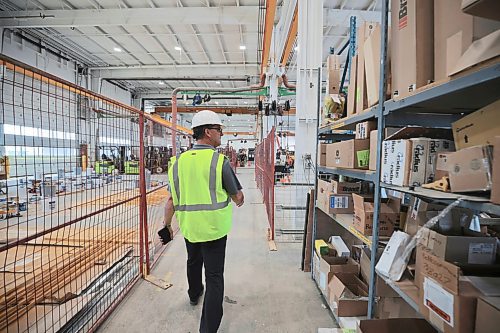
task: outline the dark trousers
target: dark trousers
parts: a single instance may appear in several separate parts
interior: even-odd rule
[[[217,240],[198,243],[192,243],[185,239],[188,257],[187,262],[187,275],[189,287],[188,292],[190,299],[194,299],[201,293],[202,283],[202,266],[205,266],[205,274],[206,290],[204,298],[200,328],[200,333],[214,333],[218,330],[223,314],[224,280],[224,272],[225,252],[227,236]]]

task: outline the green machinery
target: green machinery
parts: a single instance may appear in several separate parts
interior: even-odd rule
[[[124,165],[125,173],[126,174],[139,174],[139,161],[125,161]]]
[[[115,168],[113,161],[97,161],[95,165],[95,170],[97,174],[111,174]]]

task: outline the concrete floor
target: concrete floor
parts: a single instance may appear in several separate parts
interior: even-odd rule
[[[245,203],[243,207],[234,209],[233,229],[229,234],[226,252],[225,293],[230,302],[224,302],[224,315],[219,332],[233,332],[242,333],[259,332],[316,333],[318,328],[338,327],[323,300],[309,273],[305,273],[300,270],[301,243],[277,243],[278,251],[274,252],[269,251],[266,235],[268,225],[265,210],[260,192],[256,187],[253,168],[240,168],[237,172],[245,194]],[[201,303],[194,307],[189,304],[187,293],[187,282],[185,274],[186,260],[185,245],[181,235],[177,234],[152,272],[154,276],[168,280],[174,285],[167,290],[163,290],[147,282],[141,280],[100,328],[100,332],[198,332],[199,322],[201,314]]]

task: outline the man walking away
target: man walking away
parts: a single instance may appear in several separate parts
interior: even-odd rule
[[[233,171],[227,158],[214,149],[221,145],[222,129],[222,123],[219,117],[214,111],[204,110],[197,113],[193,118],[192,123],[193,135],[196,142],[193,148],[171,159],[171,165],[168,172],[171,195],[167,203],[165,222],[165,226],[172,233],[171,222],[174,212],[185,240],[187,252],[187,276],[189,288],[188,293],[191,305],[196,305],[204,290],[202,279],[202,268],[204,265],[205,271],[206,292],[204,299],[200,327],[200,333],[214,333],[218,330],[223,314],[225,249],[228,234],[232,224],[232,211],[231,198],[239,208],[245,201],[241,186]]]

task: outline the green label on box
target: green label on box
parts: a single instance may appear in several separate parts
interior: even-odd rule
[[[358,166],[361,167],[365,167],[369,166],[369,162],[370,150],[360,150],[362,151],[357,151],[357,156]]]

